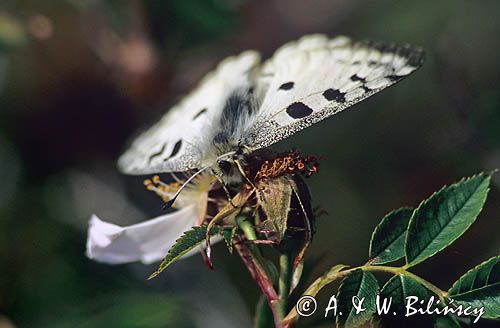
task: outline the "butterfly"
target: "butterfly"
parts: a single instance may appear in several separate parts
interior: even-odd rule
[[[222,160],[236,155],[249,154],[259,149],[265,148],[355,104],[399,81],[413,72],[423,64],[425,54],[421,48],[406,44],[363,41],[354,41],[347,37],[341,36],[330,38],[324,35],[315,34],[287,43],[277,50],[271,58],[262,63],[259,52],[249,51],[224,59],[215,70],[207,74],[196,88],[165,114],[163,118],[136,139],[118,161],[119,170],[127,174],[144,174],[185,171],[195,169],[214,167]]]

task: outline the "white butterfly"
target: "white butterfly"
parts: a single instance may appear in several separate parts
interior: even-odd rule
[[[355,42],[343,36],[330,39],[323,35],[310,35],[284,45],[268,60],[261,64],[259,52],[248,51],[222,61],[215,70],[207,75],[192,92],[170,110],[158,123],[137,138],[119,160],[119,169],[126,174],[145,174],[167,172],[176,172],[215,166],[218,160],[229,155],[240,153],[246,154],[271,145],[289,136],[345,109],[395,83],[407,76],[423,64],[424,56],[422,49],[406,44],[367,42]]]

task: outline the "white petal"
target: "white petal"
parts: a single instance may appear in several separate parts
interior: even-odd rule
[[[179,237],[186,231],[190,229],[197,224],[198,214],[198,206],[191,205],[174,212],[137,224],[125,227],[122,227],[102,221],[94,214],[90,220],[87,243],[87,256],[97,261],[115,264],[140,261],[146,264],[161,260]]]

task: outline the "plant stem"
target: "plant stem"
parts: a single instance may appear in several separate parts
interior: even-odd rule
[[[253,228],[252,224],[248,221],[246,217],[242,216],[236,217],[236,221],[241,230],[244,232],[245,236],[248,240],[252,241],[257,239],[257,237]]]
[[[390,273],[396,275],[401,274],[406,271],[399,267],[384,266],[374,265],[365,265],[346,270],[350,272],[355,270],[358,269],[375,272],[383,272]]]
[[[359,268],[369,271],[378,271],[391,273],[395,275],[402,274],[416,281],[425,287],[438,296],[441,302],[444,303],[446,296],[447,298],[447,293],[428,281],[419,276],[416,275],[411,272],[409,272],[405,266],[401,267],[379,266],[366,265]]]
[[[234,246],[250,273],[254,281],[256,282],[264,296],[265,296],[268,302],[271,309],[276,326],[281,328],[281,324],[280,313],[277,304],[279,304],[279,297],[273,285],[272,281],[259,264],[253,254],[250,250],[243,242],[238,242]]]
[[[264,295],[266,297],[272,312],[275,325],[276,328],[291,328],[292,323],[283,323],[282,320],[286,312],[286,301],[284,307],[281,301],[281,289],[279,297],[276,291],[264,258],[263,258],[257,245],[253,244],[248,245],[248,247],[242,242],[240,242],[234,245],[250,273],[252,277],[259,287]],[[256,240],[257,238],[252,225],[245,217],[238,217],[236,221],[248,240]]]
[[[441,302],[441,304],[445,304],[445,300],[448,296],[447,292],[442,290],[433,284],[426,280],[410,272],[404,270],[403,274],[413,279],[434,293],[438,296]]]
[[[391,273],[395,275],[402,274],[416,281],[437,295],[442,303],[444,303],[446,296],[447,298],[447,293],[428,281],[419,276],[416,275],[411,272],[409,272],[405,266],[401,267],[379,266],[366,265],[366,266],[359,267],[364,270],[373,271],[379,271]]]
[[[287,309],[288,303],[288,299],[290,292],[290,283],[291,285],[293,267],[290,259],[290,255],[286,253],[282,253],[280,257],[280,266],[279,289],[279,308],[281,315],[281,321],[285,317]]]

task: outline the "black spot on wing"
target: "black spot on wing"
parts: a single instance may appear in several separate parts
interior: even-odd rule
[[[396,52],[398,46],[396,43],[392,42],[389,43],[385,42],[374,42],[372,46],[374,48],[379,51],[383,53],[392,53]]]
[[[422,66],[425,60],[425,53],[423,49],[419,48],[413,48],[408,58],[407,65],[413,66],[414,67],[418,67]]]
[[[161,148],[156,152],[150,155],[149,160],[148,158],[148,163],[152,163],[150,162],[156,157],[162,154],[165,149],[166,145],[167,144],[163,144]]]
[[[350,77],[351,81],[360,81],[364,83],[365,83],[365,79],[358,76],[358,75],[355,74]]]
[[[279,88],[279,90],[289,90],[293,88],[294,86],[294,82],[286,82],[288,83],[283,83]]]
[[[164,161],[165,161],[177,155],[181,148],[182,144],[182,139],[176,142],[173,148],[172,152],[169,157],[165,158]]]
[[[326,100],[331,101],[335,100],[337,102],[345,102],[345,93],[343,93],[338,90],[330,88],[331,89],[328,89],[323,92],[323,96]]]
[[[423,65],[425,58],[425,54],[423,49],[422,48],[413,46],[409,44],[405,43],[406,44],[400,44],[398,48],[396,50],[396,54],[401,57],[403,57],[407,59],[407,63],[406,64],[413,67],[419,67]]]
[[[313,111],[310,107],[301,102],[295,102],[288,106],[286,110],[287,114],[291,117],[295,119],[298,119],[303,118],[311,114]]]
[[[192,120],[196,120],[198,117],[207,112],[207,108],[204,108],[198,112],[192,119]]]
[[[405,44],[401,44],[396,51],[396,53],[398,56],[407,58],[411,55],[412,51],[412,46],[406,43]]]

